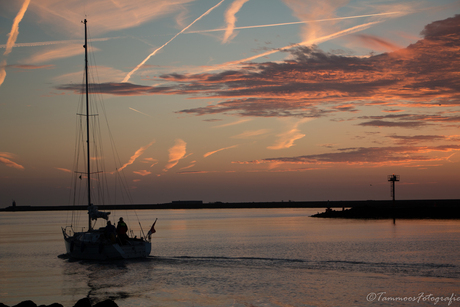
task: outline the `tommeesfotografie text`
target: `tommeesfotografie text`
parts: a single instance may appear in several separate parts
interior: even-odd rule
[[[447,306],[451,306],[452,303],[456,302],[460,302],[460,297],[453,293],[449,296],[436,296],[430,293],[429,294],[422,292],[416,295],[412,296],[390,296],[385,292],[370,292],[366,297],[367,301],[372,302],[414,302],[418,303],[427,302],[432,302],[434,306],[441,302],[447,302]]]

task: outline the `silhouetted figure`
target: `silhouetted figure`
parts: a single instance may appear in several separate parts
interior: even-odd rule
[[[116,242],[116,233],[117,235],[116,229],[114,225],[112,225],[110,221],[107,221],[107,225],[105,228],[104,234],[106,238],[109,242],[114,243]]]
[[[121,216],[117,225],[116,231],[118,238],[120,244],[123,245],[127,243],[128,238],[127,234],[128,228],[124,221],[122,217]]]

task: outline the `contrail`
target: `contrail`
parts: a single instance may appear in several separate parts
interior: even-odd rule
[[[60,44],[70,44],[81,43],[81,40],[64,40],[60,41],[54,41],[42,42],[22,43],[14,43],[12,47],[12,48],[21,47],[31,47],[42,46]],[[106,40],[122,38],[124,37],[110,37],[108,38],[89,39],[88,41],[91,42],[108,41]],[[7,44],[2,44],[1,46],[0,44],[0,48],[7,48]]]
[[[332,18],[315,20],[306,21],[302,21],[282,23],[272,24],[260,25],[248,26],[238,27],[234,27],[233,30],[247,29],[256,28],[271,27],[288,25],[301,24],[313,22],[319,22],[339,20],[354,19],[359,18],[379,16],[389,15],[393,15],[402,14],[402,12],[389,12],[385,13],[380,13],[363,15],[343,17]],[[199,33],[216,32],[223,31],[227,31],[227,28],[223,28],[221,29],[200,30],[192,31],[188,31],[184,34]]]
[[[8,35],[8,40],[6,45],[6,49],[3,55],[7,55],[11,52],[16,40],[19,33],[19,24],[23,17],[27,9],[30,2],[30,0],[25,0],[20,10],[14,20],[12,26],[11,31]]]
[[[152,116],[143,112],[137,110],[133,108],[129,107],[129,109],[139,113],[147,116],[152,117]]]
[[[207,15],[213,10],[221,4],[225,0],[221,0],[220,2],[211,8],[199,17],[193,21],[193,22],[183,29],[173,37],[167,42],[160,47],[155,50],[129,73],[127,75],[123,80],[122,82],[126,82],[130,79],[131,75],[135,72],[143,65],[154,55],[160,50],[167,45],[178,36],[192,26],[192,25],[203,17]]]

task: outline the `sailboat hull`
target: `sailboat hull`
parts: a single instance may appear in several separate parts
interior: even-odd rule
[[[70,236],[63,230],[66,249],[68,256],[73,259],[92,260],[107,260],[128,259],[145,258],[149,256],[151,251],[151,243],[143,240],[130,238],[122,246],[118,243],[112,243],[104,240],[100,234],[96,233],[74,233],[74,235]]]

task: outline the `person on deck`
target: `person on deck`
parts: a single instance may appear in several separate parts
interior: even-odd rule
[[[109,242],[114,243],[116,242],[116,229],[114,225],[112,225],[110,221],[107,221],[107,225],[105,228],[104,234],[106,238]]]
[[[126,244],[126,243],[128,239],[128,235],[127,234],[128,228],[122,217],[120,217],[116,230],[119,242],[122,245]]]

